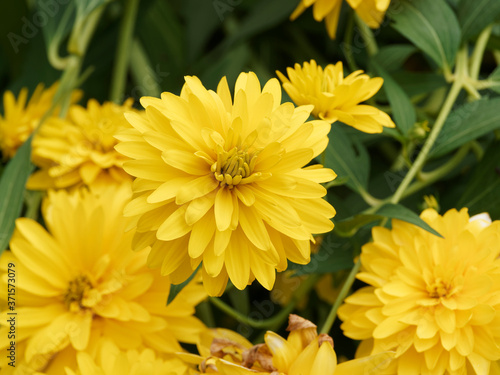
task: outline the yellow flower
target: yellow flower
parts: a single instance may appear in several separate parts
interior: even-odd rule
[[[17,150],[38,126],[41,119],[51,106],[58,87],[58,83],[54,83],[51,87],[44,89],[44,84],[39,84],[36,88],[28,102],[27,103],[28,90],[25,88],[21,89],[17,101],[12,92],[7,90],[4,94],[4,116],[0,116],[0,149],[4,160],[12,158],[15,154]],[[75,102],[80,97],[80,93],[75,91],[72,96],[72,101]],[[54,115],[58,114],[56,109]]]
[[[327,191],[318,183],[333,180],[335,173],[318,165],[302,168],[327,147],[330,125],[322,121],[307,122],[312,106],[294,107],[292,103],[281,104],[281,89],[277,79],[270,80],[262,89],[255,73],[242,73],[237,79],[233,103],[225,77],[220,82],[216,92],[206,89],[197,77],[187,77],[180,96],[164,92],[161,98],[142,98],[141,103],[146,109],[146,118],[130,113],[126,116],[135,129],[117,137],[122,141],[115,148],[133,160],[124,163],[124,169],[137,178],[134,183],[135,199],[126,207],[125,216],[136,216],[137,226],[135,241],[138,247],[153,246],[147,263],[153,268],[161,267],[162,274],[171,275],[173,283],[183,282],[202,261],[203,282],[210,295],[221,295],[229,278],[238,289],[243,289],[256,278],[266,289],[271,289],[275,280],[275,269],[284,270],[287,266],[287,259],[303,264],[309,262],[311,234],[329,231],[334,227],[330,219],[336,212],[322,197]]]
[[[331,39],[335,39],[340,12],[342,5],[342,0],[302,0],[289,18],[293,21],[302,14],[308,7],[313,6],[313,14],[314,18],[318,23],[325,19],[327,31]],[[346,0],[349,4],[356,12],[361,19],[371,28],[378,28],[383,20],[386,11],[390,3],[390,0]]]
[[[210,334],[202,334],[198,347],[201,357],[198,361],[200,373],[218,373],[224,375],[248,375],[252,374],[293,375],[347,375],[371,373],[375,375],[383,373],[391,361],[392,353],[384,353],[372,357],[348,361],[338,364],[332,338],[326,334],[317,334],[316,327],[313,323],[296,315],[291,314],[289,318],[289,325],[287,329],[289,333],[287,340],[269,330],[264,337],[265,343],[253,346],[245,339],[232,331],[224,330],[212,330]],[[184,356],[189,362],[196,363],[194,356]]]
[[[170,284],[169,279],[146,267],[147,251],[135,252],[131,251],[132,231],[124,233],[131,221],[122,216],[124,206],[131,198],[131,188],[129,183],[99,189],[99,196],[83,188],[70,193],[63,190],[57,192],[49,191],[48,199],[43,205],[44,218],[48,231],[31,219],[21,218],[16,221],[16,230],[10,244],[11,252],[5,251],[1,258],[2,288],[7,289],[6,271],[10,262],[17,276],[16,287],[17,371],[44,370],[47,365],[58,367],[58,361],[75,355],[75,351],[91,348],[99,337],[109,338],[123,349],[134,349],[142,345],[164,352],[174,352],[182,350],[177,340],[194,343],[205,326],[192,315],[196,304],[207,296],[200,282],[193,281],[166,307],[166,301]],[[0,348],[4,353],[9,344],[6,322],[10,316],[6,310],[0,314],[2,326],[0,330]],[[0,358],[0,366],[6,366],[6,355]],[[6,293],[2,293],[2,299],[5,306]]]
[[[469,218],[466,208],[458,212],[454,209],[441,216],[433,209],[426,209],[420,217],[439,232],[444,238],[437,237],[411,224],[396,220],[392,221],[392,230],[376,226],[372,231],[373,242],[363,246],[361,255],[362,271],[357,277],[370,285],[359,290],[346,299],[345,303],[339,310],[339,316],[344,322],[341,327],[347,336],[357,340],[365,340],[360,347],[364,353],[376,353],[386,350],[396,350],[397,374],[489,374],[491,361],[500,360],[500,220],[493,223],[483,216]]]
[[[189,366],[173,355],[168,356],[160,355],[152,349],[148,348],[137,350],[135,349],[126,351],[120,350],[116,344],[109,340],[104,340],[98,344],[95,357],[86,352],[79,352],[76,354],[77,362],[77,366],[74,370],[70,368],[66,367],[66,375],[137,375],[141,374],[156,375],[180,375],[195,374],[195,372],[189,369]]]
[[[324,70],[312,59],[310,63],[304,62],[303,67],[296,63],[294,68],[287,68],[288,78],[278,71],[276,72],[283,84],[283,88],[297,105],[313,104],[314,108],[312,114],[316,117],[331,123],[340,121],[366,133],[381,133],[384,126],[394,128],[395,124],[386,113],[372,106],[358,104],[374,96],[383,85],[383,79],[378,77],[371,78],[360,70],[352,73],[344,78],[342,61],[335,64],[329,64]]]
[[[69,188],[83,184],[87,185],[96,184],[104,185],[113,182],[122,182],[130,179],[129,175],[122,170],[122,165],[126,158],[115,151],[114,146],[118,143],[114,137],[117,131],[131,127],[124,117],[124,113],[131,110],[132,100],[128,100],[121,106],[108,101],[101,105],[96,100],[92,99],[88,101],[87,108],[76,105],[69,108],[67,119],[51,118],[43,125],[33,141],[33,148],[32,157],[33,161],[40,169],[29,178],[26,188],[34,190],[43,190],[51,188]]]

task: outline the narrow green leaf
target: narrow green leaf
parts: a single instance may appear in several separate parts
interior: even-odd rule
[[[479,33],[487,26],[493,22],[500,14],[500,1],[496,0],[476,0],[472,1],[468,0],[461,0],[458,9],[458,18],[462,31],[462,39],[466,41]]]
[[[393,116],[397,127],[401,132],[402,134],[407,135],[409,131],[413,126],[416,121],[416,111],[408,96],[398,84],[385,69],[384,69],[377,63],[373,60],[372,64],[376,73],[384,79],[384,83],[383,88],[385,91],[393,112]]]
[[[176,285],[172,284],[171,284],[169,293],[167,301],[167,305],[171,303],[175,298],[182,290],[196,275],[200,269],[202,265],[202,263],[201,262],[194,272],[190,275],[188,279],[181,283]]]
[[[452,10],[445,0],[421,0],[415,1],[407,0],[403,0],[397,4],[398,8],[397,11],[389,12],[394,22],[393,27],[412,42],[424,52],[430,56],[440,67],[452,67],[457,52],[460,44],[460,37],[461,33],[457,18]]]
[[[365,147],[358,141],[354,138],[350,139],[343,130],[339,124],[334,124],[329,135],[329,142],[325,156],[325,166],[334,170],[340,178],[348,177],[347,186],[356,191],[365,190],[367,186],[369,173],[369,158]]]
[[[431,157],[441,156],[472,140],[476,139],[496,129],[500,128],[500,111],[497,110],[500,108],[500,98],[483,99],[463,105],[451,113],[445,123],[441,132],[438,137],[434,146],[429,155]]]
[[[442,237],[442,235],[435,230],[415,213],[409,209],[399,204],[385,204],[376,211],[376,214],[383,216],[388,218],[401,220],[415,225],[437,236]]]
[[[464,193],[456,207],[467,207],[471,215],[485,212],[489,213],[493,220],[500,220],[500,142],[498,141],[490,145],[483,157],[480,163],[476,165],[472,174],[468,180],[468,184]]]
[[[34,168],[30,161],[31,153],[31,144],[32,136],[30,136],[18,150],[15,156],[10,161],[5,168],[0,180],[0,254],[6,249],[13,232],[15,225],[15,220],[19,217],[22,207],[26,181]]]

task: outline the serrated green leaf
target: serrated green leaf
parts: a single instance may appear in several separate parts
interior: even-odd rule
[[[390,204],[388,203],[379,208],[376,212],[377,215],[380,215],[388,218],[401,220],[415,225],[437,236],[442,237],[439,233],[423,220],[414,212],[407,208],[399,204]]]
[[[415,109],[408,96],[398,84],[385,69],[383,69],[377,62],[372,62],[375,72],[384,79],[383,89],[384,89],[393,112],[393,116],[397,127],[400,130],[402,134],[407,135],[409,131],[413,126],[417,119]]]
[[[171,303],[175,298],[182,290],[185,286],[187,286],[196,275],[200,269],[202,265],[202,263],[200,263],[194,272],[190,275],[188,279],[181,283],[176,285],[172,284],[171,283],[169,294],[168,293],[167,305]]]
[[[420,0],[416,1],[402,0],[398,5],[398,11],[389,12],[394,22],[393,27],[412,42],[435,61],[441,67],[445,67],[452,68],[460,43],[460,37],[461,33],[458,21],[453,11],[445,0]]]
[[[468,0],[461,0],[458,9],[458,18],[462,31],[462,39],[466,41],[479,33],[487,26],[493,22],[500,14],[500,1],[496,0],[476,0],[472,1]]]
[[[493,220],[500,220],[500,142],[497,141],[489,146],[481,161],[474,168],[472,175],[468,180],[468,184],[464,193],[456,207],[467,207],[471,215],[485,212],[489,213]]]
[[[350,139],[345,133],[339,124],[334,124],[329,135],[329,143],[325,153],[325,166],[334,170],[340,178],[348,177],[347,186],[356,191],[364,190],[367,186],[369,174],[369,156],[364,146],[354,138]]]
[[[441,156],[472,140],[474,140],[494,130],[500,128],[500,111],[497,110],[500,108],[500,98],[483,99],[463,105],[451,113],[446,121],[440,134],[439,135],[433,148],[429,154],[430,157],[436,157]]]
[[[15,220],[19,217],[22,207],[26,181],[34,168],[30,161],[31,151],[31,144],[32,136],[30,136],[18,150],[15,155],[6,166],[2,174],[0,181],[0,254],[6,249],[14,229],[15,225]]]

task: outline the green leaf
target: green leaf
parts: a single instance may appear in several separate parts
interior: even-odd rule
[[[494,84],[490,87],[491,89],[492,90],[498,93],[500,93],[500,64],[492,73],[488,78],[488,81],[492,81]]]
[[[376,212],[377,215],[380,215],[388,218],[401,220],[415,225],[437,236],[442,237],[442,235],[435,230],[415,213],[409,209],[399,204],[390,204],[388,203],[379,208]]]
[[[176,285],[172,284],[171,283],[169,294],[168,293],[167,305],[171,303],[175,298],[182,290],[196,275],[200,269],[202,265],[202,263],[200,263],[194,272],[190,275],[188,279],[181,283]]]
[[[377,63],[373,60],[372,64],[376,73],[385,80],[383,87],[385,91],[393,112],[393,116],[397,127],[400,130],[402,134],[407,135],[409,131],[413,126],[417,119],[415,109],[408,96],[398,84],[385,69],[384,69]]]
[[[500,142],[498,141],[490,145],[486,151],[480,163],[476,165],[472,174],[468,180],[468,184],[464,193],[456,207],[467,207],[471,215],[485,212],[489,213],[493,220],[500,220]]]
[[[294,270],[293,276],[297,276],[311,274],[320,274],[329,273],[352,268],[354,264],[353,259],[353,248],[349,239],[336,237],[331,234],[327,234],[322,241],[320,249],[317,254],[312,254],[310,262],[305,265],[301,265],[289,262],[288,270]]]
[[[0,254],[6,249],[15,227],[15,220],[19,217],[22,207],[26,181],[34,168],[30,161],[31,151],[31,144],[32,136],[30,136],[18,150],[15,156],[10,161],[5,168],[0,180]]]
[[[356,191],[365,190],[367,186],[369,173],[369,156],[364,146],[355,138],[350,139],[338,123],[333,125],[329,135],[329,143],[325,153],[325,166],[334,170],[340,178],[348,177],[347,186]]]
[[[484,99],[465,104],[451,113],[447,119],[440,134],[439,135],[433,148],[429,154],[430,157],[434,157],[441,156],[451,151],[472,140],[474,140],[494,130],[500,128],[500,111],[497,109],[500,108],[500,98]]]
[[[460,28],[458,22],[454,13],[445,0],[421,0],[415,1],[407,0],[403,0],[397,4],[400,7],[389,13],[394,21],[393,27],[412,42],[435,61],[442,68],[446,67],[451,68],[460,44]]]
[[[500,1],[496,0],[476,0],[472,1],[468,0],[461,0],[458,9],[458,18],[462,31],[462,39],[465,41],[481,32],[485,27],[494,22],[497,17],[500,16]]]
[[[378,52],[373,58],[380,66],[388,72],[393,72],[401,68],[405,62],[409,57],[418,50],[413,45],[405,44],[395,44],[386,46],[380,48]]]
[[[336,234],[345,237],[351,237],[355,235],[358,231],[358,230],[367,225],[383,218],[379,215],[372,215],[360,214],[345,220],[340,221],[335,223],[335,227],[334,229]]]
[[[448,84],[442,74],[419,72],[399,71],[392,74],[393,79],[397,82],[407,95],[411,97],[432,92],[439,88],[444,87]]]

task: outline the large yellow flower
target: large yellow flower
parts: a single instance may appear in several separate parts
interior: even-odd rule
[[[126,208],[125,215],[135,216],[137,221],[136,246],[153,245],[147,263],[153,268],[161,267],[162,274],[171,275],[173,283],[184,281],[202,261],[203,281],[210,295],[221,295],[229,277],[237,288],[242,289],[256,278],[266,289],[271,289],[275,279],[275,269],[284,270],[287,266],[287,259],[303,264],[309,262],[311,234],[331,231],[333,225],[330,219],[336,212],[322,197],[327,191],[318,183],[333,180],[335,173],[318,165],[302,168],[326,148],[330,125],[322,121],[307,122],[312,106],[295,108],[292,103],[281,104],[281,89],[277,79],[270,80],[262,89],[255,73],[243,73],[237,78],[234,103],[224,77],[215,92],[206,89],[197,77],[187,77],[180,96],[164,92],[161,98],[142,98],[141,102],[146,109],[146,118],[129,112],[127,117],[135,129],[118,137],[122,141],[115,149],[135,160],[124,163],[124,169],[137,178],[134,184],[135,198]]]
[[[234,332],[222,329],[214,330],[203,333],[198,347],[201,357],[197,357],[190,355],[184,355],[187,361],[198,363],[198,367],[201,373],[216,373],[224,375],[249,375],[253,374],[266,375],[328,375],[383,374],[391,363],[392,353],[383,353],[379,355],[366,358],[348,361],[338,364],[332,338],[326,334],[317,334],[316,327],[313,323],[296,315],[291,314],[289,318],[289,325],[287,329],[289,333],[287,340],[269,330],[265,335],[265,343],[253,346],[244,338]]]
[[[66,367],[66,374],[69,375],[181,375],[196,374],[184,362],[172,355],[166,358],[149,348],[137,350],[133,349],[126,351],[120,350],[116,344],[109,340],[104,340],[98,344],[96,352],[94,356],[86,352],[81,352],[77,353],[77,367],[73,369]]]
[[[293,21],[304,12],[308,7],[313,6],[313,13],[314,19],[318,22],[325,20],[327,31],[330,38],[335,39],[340,12],[342,5],[342,0],[302,0],[289,18]],[[383,20],[386,11],[390,4],[390,0],[346,0],[349,4],[356,12],[361,19],[371,28],[378,28]]]
[[[277,74],[283,83],[283,88],[297,105],[305,105],[310,104],[314,105],[313,115],[323,120],[330,122],[340,121],[366,133],[381,133],[384,126],[394,128],[395,124],[386,113],[372,106],[359,104],[375,95],[383,84],[383,79],[379,77],[371,78],[360,70],[352,73],[344,78],[342,62],[327,65],[325,69],[318,65],[314,59],[309,62],[304,62],[303,66],[295,64],[294,68],[287,68],[288,78],[277,70]]]
[[[373,228],[373,242],[362,247],[361,261],[363,268],[358,278],[370,285],[355,292],[339,310],[339,316],[344,322],[341,326],[348,337],[359,340],[367,340],[360,345],[363,353],[375,353],[386,350],[396,350],[397,374],[489,374],[491,361],[500,360],[500,228],[500,221],[493,222],[475,217],[470,219],[466,208],[458,212],[454,209],[441,216],[433,209],[427,209],[421,215],[422,219],[439,232],[444,238],[437,237],[413,225],[393,219],[392,230],[380,227]],[[498,375],[498,367],[494,365],[497,370],[490,372]]]
[[[44,114],[48,111],[52,104],[54,96],[59,85],[55,82],[51,87],[44,89],[44,84],[39,84],[36,88],[28,102],[27,103],[28,90],[24,87],[20,92],[17,101],[14,95],[11,91],[4,92],[4,116],[0,116],[0,150],[4,160],[12,158],[18,149],[37,127]],[[72,98],[74,102],[80,97],[80,92],[75,92]],[[56,110],[54,114],[58,114]]]
[[[33,162],[41,169],[28,178],[27,189],[42,190],[53,188],[67,188],[83,184],[87,185],[94,184],[104,185],[111,182],[122,182],[131,178],[122,168],[122,163],[128,159],[115,151],[114,147],[117,143],[114,135],[119,131],[130,126],[124,117],[125,112],[131,111],[132,100],[128,100],[122,105],[106,102],[100,105],[95,99],[88,100],[87,108],[77,105],[70,107],[67,119],[53,118],[47,120],[33,140],[33,151],[32,156]]]
[[[131,222],[122,215],[124,204],[131,199],[130,183],[101,189],[98,196],[83,188],[70,193],[63,190],[50,192],[44,206],[44,219],[49,231],[31,219],[21,218],[16,221],[16,230],[10,244],[11,252],[7,251],[1,257],[3,291],[7,289],[6,271],[9,263],[17,276],[16,283],[17,372],[28,373],[33,370],[42,370],[59,375],[60,363],[75,357],[75,351],[91,348],[100,337],[109,338],[123,349],[132,349],[144,346],[163,352],[174,352],[182,350],[177,340],[194,343],[205,326],[192,315],[196,304],[206,297],[202,284],[193,280],[167,307],[166,303],[170,284],[169,279],[146,267],[147,252],[132,252],[131,247],[133,232],[124,232]],[[0,329],[0,349],[5,352],[9,345],[7,319],[11,317],[6,310],[0,314],[2,325]],[[6,356],[1,356],[0,366],[6,367]],[[3,307],[7,293],[2,293]]]

